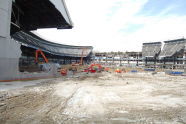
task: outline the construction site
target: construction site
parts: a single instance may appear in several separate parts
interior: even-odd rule
[[[182,38],[158,42],[149,42],[141,44],[141,51],[123,52],[94,52],[94,46],[82,46],[62,44],[47,40],[39,36],[34,30],[49,28],[56,28],[59,30],[71,30],[74,26],[64,0],[0,0],[0,83],[0,123],[5,124],[98,124],[186,124],[186,39]]]

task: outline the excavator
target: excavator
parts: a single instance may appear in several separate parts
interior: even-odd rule
[[[83,48],[85,49],[82,49],[82,52],[80,56],[81,56],[80,61],[79,63],[72,63],[71,66],[70,70],[73,72],[73,76],[78,70],[79,66],[82,66],[83,64],[83,60],[84,54],[87,49]],[[64,74],[62,73],[60,74],[65,75],[65,73]],[[65,72],[65,70],[63,71]]]
[[[48,60],[42,50],[38,49],[37,51],[36,49],[35,56],[35,62],[38,63],[38,58],[39,52],[41,54],[47,64],[48,62]]]
[[[48,60],[42,50],[39,49],[35,51],[35,63],[39,65],[37,66],[41,69],[39,70],[46,71],[50,71],[51,67],[49,63],[48,65]],[[43,58],[45,62],[45,63],[38,64],[39,62],[38,57],[40,53]]]

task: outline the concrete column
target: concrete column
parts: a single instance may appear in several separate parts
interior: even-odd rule
[[[164,62],[164,68],[166,68],[166,63],[167,59],[166,61],[165,56],[163,60]]]
[[[69,59],[70,63],[71,65],[72,63],[72,58]],[[82,63],[83,63],[83,62],[82,61]]]
[[[119,64],[121,67],[121,55],[119,55],[120,61],[119,59],[120,64]]]
[[[101,57],[99,55],[99,63],[101,63]]]
[[[155,55],[154,60],[154,68],[156,68],[156,63],[157,59]]]
[[[184,55],[183,59],[184,57],[184,63],[183,61],[184,67],[184,72],[186,75],[186,51],[185,51]]]
[[[9,37],[10,33],[10,29],[11,15],[12,5],[12,1],[10,0],[1,0],[0,3],[0,19],[1,17],[0,24],[0,39],[2,43],[3,41],[6,42],[5,40],[1,40],[6,38]]]
[[[183,59],[183,64],[185,64],[186,66],[186,50],[183,57],[184,61]]]
[[[137,52],[136,61],[136,66],[140,65],[138,64],[139,54]]]
[[[115,55],[113,53],[112,58],[113,56],[112,60],[113,59],[112,61],[113,65],[114,65],[115,58],[114,60]]]
[[[104,63],[104,57],[103,59],[104,55],[102,53],[101,56],[101,63]]]
[[[145,66],[147,66],[148,62],[147,61],[147,57],[145,57]]]
[[[15,41],[11,39],[10,34],[11,18],[12,4],[12,0],[0,0],[0,80],[9,80],[17,78],[19,78],[19,59],[21,55],[20,44],[16,43]]]
[[[107,65],[108,61],[107,58],[108,60],[108,55],[106,53],[106,63]]]

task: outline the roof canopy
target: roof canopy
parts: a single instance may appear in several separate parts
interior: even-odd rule
[[[160,57],[170,57],[174,55],[182,50],[184,50],[186,46],[186,40],[184,39],[178,39],[176,40],[164,41],[165,45],[164,45],[163,49],[160,54]]]
[[[91,46],[74,46],[59,44],[47,41],[41,38],[30,32],[25,32],[21,31],[19,32],[18,32],[11,36],[15,39],[15,40],[21,43],[22,45],[36,49],[40,49],[45,52],[55,55],[64,56],[77,57],[81,57],[83,52],[83,57],[85,57],[89,56],[92,51],[93,47]]]
[[[143,43],[142,52],[142,56],[145,57],[154,57],[160,53],[161,49],[161,44],[162,46],[161,42],[153,42],[151,43]]]
[[[35,30],[39,28],[49,28],[68,29],[73,27],[71,26],[73,26],[69,15],[67,9],[63,0],[15,0],[15,2],[13,2],[14,7],[13,5],[14,16],[17,16],[17,20],[15,21],[19,21],[19,25],[21,29],[29,31],[31,30]]]

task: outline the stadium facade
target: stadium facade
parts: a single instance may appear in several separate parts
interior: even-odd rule
[[[90,46],[73,46],[54,43],[43,39],[30,31],[45,28],[70,29],[74,26],[72,22],[65,4],[64,0],[1,0],[0,3],[0,37],[0,81],[8,80],[12,80],[44,77],[51,77],[56,75],[56,70],[55,66],[51,64],[51,69],[47,72],[41,72],[36,74],[34,73],[20,72],[20,66],[27,65],[35,63],[34,62],[35,51],[39,49],[42,50],[51,63],[56,63],[65,64],[70,63],[73,61],[79,61],[82,56],[87,63],[90,56],[93,48]],[[42,62],[42,58],[38,58],[41,60]]]

